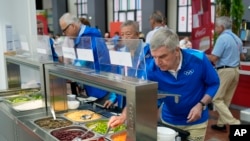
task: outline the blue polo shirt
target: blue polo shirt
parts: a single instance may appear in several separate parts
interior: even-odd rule
[[[216,63],[214,67],[227,66],[235,67],[239,66],[240,60],[240,54],[242,51],[242,43],[241,39],[237,36],[230,30],[224,30],[217,39],[215,45],[213,49],[212,54],[220,58],[219,59]]]
[[[101,66],[100,67],[99,61],[106,62],[107,64],[111,64],[110,63],[107,46],[106,48],[105,45],[105,43],[103,42],[101,50],[98,50],[96,46],[96,38],[97,38],[101,37],[101,33],[95,28],[89,27],[90,26],[81,25],[81,28],[77,38],[75,40],[75,47],[78,48],[83,48],[91,46],[93,51],[94,59],[94,67],[93,65],[92,67],[93,63],[89,63],[85,61],[81,60],[75,60],[75,65],[79,66],[83,66],[88,65],[88,68],[94,68],[98,71],[99,71]],[[98,98],[102,98],[108,94],[108,92],[104,90],[90,86],[86,85],[84,85],[84,87],[88,96],[92,96]],[[91,42],[86,42],[82,41],[82,37],[89,37],[91,38]],[[111,99],[113,102],[115,98],[112,97]],[[107,69],[109,69],[108,67]]]
[[[54,62],[58,62],[58,56],[56,52],[55,53],[54,42],[52,38],[49,38],[50,45],[52,53],[53,60]]]
[[[178,72],[177,77],[174,77],[170,72],[166,71],[161,71],[155,63],[153,58],[150,54],[149,49],[146,49],[147,74],[148,80],[154,81],[158,82],[158,90],[162,92],[173,94],[179,94],[180,96],[178,104],[175,102],[175,98],[170,96],[163,98],[158,101],[159,105],[163,103],[162,110],[162,120],[168,123],[176,125],[192,125],[202,123],[208,120],[209,113],[207,107],[202,113],[201,118],[194,122],[187,123],[187,118],[190,111],[207,93],[212,99],[216,93],[219,86],[219,78],[217,73],[208,59],[204,53],[196,50],[191,49],[187,50],[181,50],[183,58],[182,64],[180,69]]]

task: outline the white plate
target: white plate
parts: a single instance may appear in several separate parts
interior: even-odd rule
[[[78,97],[76,98],[80,101],[87,102],[92,102],[97,100],[97,98],[95,97],[88,97],[86,98]]]

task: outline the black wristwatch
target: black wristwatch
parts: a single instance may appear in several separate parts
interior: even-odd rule
[[[199,102],[202,106],[204,111],[206,108],[206,104],[204,102],[200,101]]]

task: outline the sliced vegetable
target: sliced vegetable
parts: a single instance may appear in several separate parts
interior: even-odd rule
[[[93,130],[93,131],[98,133],[101,134],[105,134],[105,133],[107,129],[107,122],[109,121],[95,121],[93,122],[88,123],[85,125],[89,128],[92,126],[96,126]],[[114,128],[110,130],[109,134],[119,132],[117,131],[122,131],[126,129],[125,125],[121,125],[119,126]]]

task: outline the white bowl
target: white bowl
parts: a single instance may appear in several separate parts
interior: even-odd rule
[[[68,103],[68,109],[77,109],[79,107],[80,103],[81,102],[74,100],[76,101],[70,101],[66,102]]]
[[[67,97],[68,101],[75,101],[76,99],[76,95],[72,94],[68,94]]]
[[[164,127],[157,127],[157,135],[158,141],[174,141],[176,136],[179,134],[174,130],[170,128]]]

